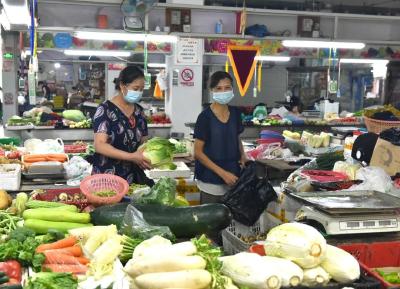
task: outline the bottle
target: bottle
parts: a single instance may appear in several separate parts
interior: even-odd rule
[[[223,32],[223,23],[221,19],[216,23],[215,28],[215,33],[218,34],[222,34]]]

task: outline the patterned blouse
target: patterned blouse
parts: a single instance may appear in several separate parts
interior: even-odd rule
[[[94,133],[103,133],[108,135],[108,141],[114,148],[131,153],[135,152],[138,148],[143,137],[148,135],[147,123],[141,106],[135,104],[135,110],[131,117],[128,118],[115,104],[110,101],[104,101],[98,108],[94,116]],[[93,174],[112,174],[117,175],[127,180],[129,184],[134,183],[146,183],[146,178],[142,169],[132,162],[113,159],[95,152],[93,167]]]

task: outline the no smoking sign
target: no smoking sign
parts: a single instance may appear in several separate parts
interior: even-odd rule
[[[181,85],[184,86],[194,86],[194,80],[193,82],[194,77],[194,73],[192,69],[188,68],[184,68],[181,73]]]

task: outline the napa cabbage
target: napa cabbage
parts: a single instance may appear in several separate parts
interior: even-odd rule
[[[301,267],[305,269],[316,267],[321,263],[325,256],[327,244],[325,238],[314,228],[308,225],[297,223],[286,223],[272,229],[268,234],[264,246],[268,255],[287,259],[297,264]]]
[[[143,150],[143,154],[146,158],[150,160],[151,164],[154,168],[174,170],[176,166],[173,162],[173,156],[175,148],[175,145],[171,143],[168,139],[158,137],[154,137],[146,142],[141,146],[140,145],[139,150]]]

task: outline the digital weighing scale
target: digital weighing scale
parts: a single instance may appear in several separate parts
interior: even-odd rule
[[[328,235],[337,235],[360,234],[373,233],[396,232],[400,232],[400,199],[391,195],[374,191],[324,191],[320,192],[291,192],[287,195],[304,204],[298,211],[295,218],[296,221],[308,223],[317,227],[322,226]]]

